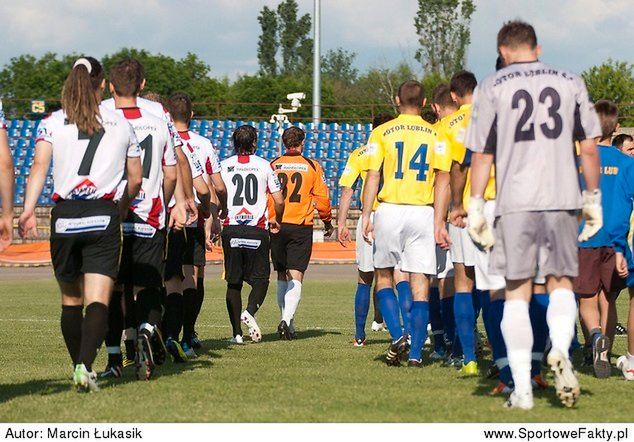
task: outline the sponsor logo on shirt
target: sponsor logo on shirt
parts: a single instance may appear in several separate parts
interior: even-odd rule
[[[96,231],[102,231],[106,229],[110,223],[110,216],[102,216],[96,216],[77,218],[60,218],[55,221],[55,232],[69,234]]]
[[[239,248],[254,249],[252,250],[258,249],[261,243],[261,240],[244,238],[232,238],[230,241],[230,248]]]
[[[446,152],[446,143],[442,142],[437,142],[435,145],[435,150],[436,154],[440,155],[444,155]]]
[[[145,238],[152,238],[156,232],[156,229],[150,225],[145,223],[135,223],[126,222],[122,223],[123,236],[133,236]]]
[[[71,199],[77,200],[81,200],[88,199],[97,192],[97,188],[94,183],[92,183],[89,179],[85,179],[70,192]]]
[[[228,172],[233,172],[235,168],[235,166],[228,166],[227,169]]]
[[[245,208],[243,208],[236,214],[235,218],[237,223],[243,225],[249,224],[254,218],[253,214]]]
[[[308,165],[303,163],[279,163],[275,165],[275,169],[278,170],[291,170],[308,171]]]

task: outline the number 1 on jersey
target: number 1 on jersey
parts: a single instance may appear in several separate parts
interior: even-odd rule
[[[427,144],[421,144],[414,155],[409,162],[408,166],[409,170],[417,170],[416,181],[427,181],[427,173],[430,166],[426,163],[426,159],[428,146]],[[403,168],[404,143],[400,141],[395,143],[395,147],[397,151],[397,168],[395,174],[395,179],[403,179],[404,175]]]

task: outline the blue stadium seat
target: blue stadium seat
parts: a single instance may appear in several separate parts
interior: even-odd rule
[[[235,128],[236,127],[234,122],[230,120],[225,120],[223,124],[224,129],[227,130],[234,130]]]
[[[366,133],[371,132],[372,128],[372,124],[371,123],[367,123],[364,125],[364,129]]]
[[[270,139],[273,140],[279,140],[280,138],[280,133],[277,131],[273,131],[272,133],[271,131]]]
[[[308,131],[313,132],[316,130],[315,124],[312,122],[310,122],[306,124],[306,129],[305,129],[308,133]]]
[[[235,128],[239,127],[246,124],[245,123],[245,122],[241,120],[237,120],[235,123]]]
[[[198,120],[192,120],[190,121],[189,130],[192,131],[196,131],[200,128],[201,124],[202,123]]]
[[[306,132],[306,136],[305,138],[306,142],[311,141],[314,139],[314,135],[313,132]]]
[[[330,132],[329,139],[331,141],[339,141],[339,133],[337,132]]]
[[[269,124],[267,121],[261,120],[258,123],[257,128],[261,131],[267,131],[269,128]]]
[[[339,131],[339,127],[338,123],[332,122],[334,123],[330,123],[329,127],[331,132],[335,132]]]
[[[211,124],[213,129],[219,129],[223,127],[223,123],[220,121],[216,119],[214,119]]]

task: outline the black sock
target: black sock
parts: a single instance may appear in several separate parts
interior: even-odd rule
[[[83,306],[76,306],[62,305],[61,318],[61,331],[70,356],[74,365],[76,365],[78,359],[82,336]]]
[[[99,349],[103,342],[107,331],[108,313],[108,307],[104,304],[96,302],[90,304],[86,307],[86,311],[82,326],[82,339],[77,363],[85,365],[88,371],[92,371],[92,365]]]
[[[201,311],[204,300],[205,289],[204,284],[204,277],[197,278],[196,306],[194,324],[195,324],[198,317]],[[199,271],[204,272],[204,267]]]
[[[143,288],[138,292],[135,304],[135,316],[139,327],[145,323],[149,323],[152,325],[156,325],[160,319],[160,298],[161,294],[159,288]]]
[[[120,349],[121,339],[124,324],[123,323],[123,317],[122,300],[123,292],[117,291],[113,291],[108,311],[108,331],[105,340],[106,347],[116,347]]]
[[[374,290],[373,293],[373,299],[374,317],[374,321],[378,323],[383,323],[383,317],[381,313],[379,304],[376,290]]]
[[[183,341],[189,344],[191,343],[191,338],[193,337],[194,327],[196,317],[197,289],[195,288],[188,288],[183,290],[183,308],[184,312],[183,327]]]
[[[249,295],[247,309],[246,309],[252,316],[256,316],[255,315],[263,303],[266,296],[269,284],[268,280],[253,282],[251,291]]]
[[[172,293],[167,296],[165,318],[165,327],[167,332],[167,336],[175,340],[178,340],[183,323],[183,296],[179,293]]]
[[[125,307],[124,312],[124,326],[126,330],[130,328],[135,329],[139,326],[136,319],[136,310],[133,286],[126,286],[124,293],[124,303]]]
[[[233,336],[242,335],[240,317],[242,310],[241,290],[243,286],[240,284],[228,284],[226,295],[226,303],[232,328]]]

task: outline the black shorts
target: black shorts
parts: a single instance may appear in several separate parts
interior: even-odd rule
[[[244,281],[250,284],[259,281],[268,281],[270,276],[270,268],[269,253],[270,247],[268,230],[253,226],[226,226],[223,230],[221,235],[224,258],[225,280],[230,284],[240,284]]]
[[[591,297],[595,295],[602,289],[607,293],[618,293],[626,287],[625,279],[620,277],[616,270],[616,256],[613,247],[600,247],[598,248],[578,248],[579,269],[579,273],[573,282],[573,289],[576,294],[581,297]]]
[[[130,284],[134,286],[150,288],[162,287],[163,283],[163,269],[165,257],[165,236],[166,234],[164,230],[157,230],[152,237],[142,237],[131,235],[124,235],[120,268],[117,282],[121,284]]]
[[[206,262],[205,235],[204,227],[201,226],[197,227],[186,227],[186,240],[183,264],[187,265],[204,266]]]
[[[89,273],[93,273],[105,275],[115,279],[118,275],[121,244],[121,230],[119,213],[116,205],[112,201],[104,200],[84,200],[80,201],[64,201],[58,202],[51,212],[51,227],[50,244],[52,261],[56,278],[63,282],[75,282],[79,276]]]
[[[309,264],[312,251],[313,239],[313,226],[298,225],[282,223],[280,232],[276,234],[271,234],[271,253],[274,269],[281,272],[288,270],[296,270],[301,272],[305,272]]]
[[[167,281],[175,277],[179,277],[182,281],[184,278],[182,267],[183,266],[186,242],[186,234],[185,229],[177,230],[171,228],[168,234],[166,247],[167,251],[164,269],[164,280]]]

